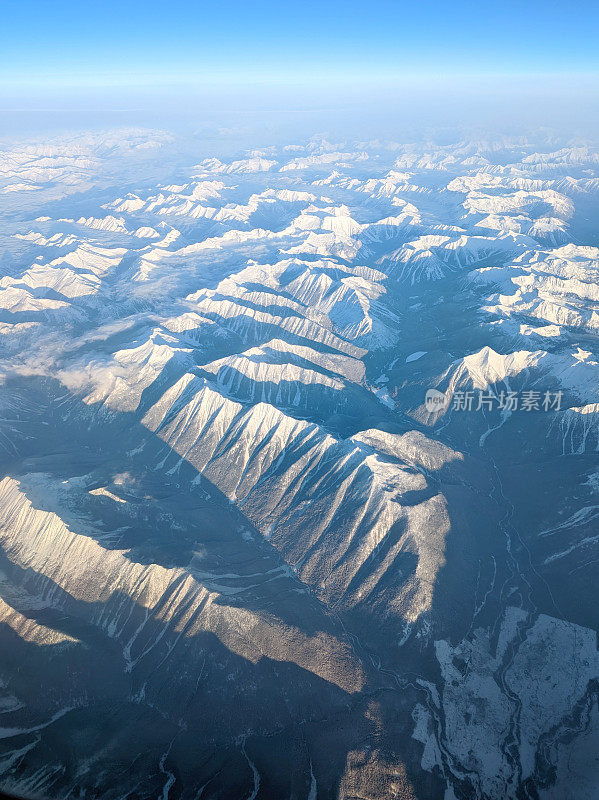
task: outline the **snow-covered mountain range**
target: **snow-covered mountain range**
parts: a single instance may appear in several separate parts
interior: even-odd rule
[[[0,787],[26,796],[228,800],[365,798],[592,800],[597,797],[599,729],[596,583],[599,544],[599,148],[545,138],[410,145],[387,142],[330,142],[323,138],[217,157],[162,131],[126,130],[2,146],[0,165]],[[444,400],[432,407],[427,391]]]

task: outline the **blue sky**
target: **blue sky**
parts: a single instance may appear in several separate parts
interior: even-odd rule
[[[551,0],[487,1],[449,0],[392,0],[275,2],[262,0],[252,2],[167,0],[122,0],[118,2],[103,0],[9,0],[3,4],[0,32],[0,83],[5,86],[30,85],[199,84],[242,81],[388,81],[444,75],[475,75],[599,73],[599,3],[584,0],[568,3]]]

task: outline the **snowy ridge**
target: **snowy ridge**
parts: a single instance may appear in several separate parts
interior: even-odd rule
[[[443,538],[448,529],[447,519],[438,527],[439,516],[444,517],[442,496],[433,496],[414,507],[402,508],[401,494],[426,488],[422,475],[401,462],[382,460],[373,449],[354,440],[338,441],[314,425],[293,419],[264,402],[247,411],[240,405],[222,397],[201,380],[188,375],[175,384],[146,415],[143,422],[174,450],[233,500],[294,567],[301,579],[315,586],[322,596],[349,605],[365,598],[393,571],[393,562],[405,549],[417,551],[419,557],[416,572],[402,587],[395,587],[392,606],[410,622],[430,606],[433,577],[443,563]],[[372,552],[401,518],[407,529],[376,569],[355,584],[356,576]],[[319,520],[306,528],[303,514],[309,512],[311,519]],[[314,549],[314,544],[326,536],[326,548]],[[343,517],[337,513],[343,507]]]
[[[599,270],[599,249],[570,244],[548,251],[528,251],[504,267],[494,267],[477,270],[471,277],[479,283],[499,285],[501,292],[489,296],[485,309],[510,319],[519,317],[535,317],[542,321],[560,326],[596,329],[599,325],[599,292],[597,285]]]
[[[301,633],[277,627],[274,619],[271,633],[249,654],[245,643],[248,633],[259,622],[250,612],[219,605],[217,592],[207,590],[190,570],[166,569],[156,564],[142,565],[128,559],[126,552],[104,547],[88,533],[80,534],[70,529],[56,513],[39,508],[40,492],[47,506],[49,496],[59,502],[63,487],[52,484],[45,475],[30,474],[17,481],[6,477],[0,484],[2,507],[0,533],[4,550],[13,562],[30,572],[23,588],[49,606],[67,611],[74,601],[86,603],[88,620],[121,643],[126,670],[130,672],[146,658],[171,652],[183,637],[191,637],[199,630],[214,632],[232,652],[242,652],[254,661],[266,654],[278,660],[285,660],[286,637],[295,638]],[[334,642],[325,633],[306,643],[306,669],[313,669],[325,679],[335,680],[340,671]],[[328,658],[322,659],[319,652],[323,646],[329,652]],[[344,687],[351,691],[357,687],[354,683]],[[355,677],[359,685],[359,672]]]

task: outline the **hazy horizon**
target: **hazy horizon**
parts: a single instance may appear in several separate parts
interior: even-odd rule
[[[595,43],[599,14],[596,3],[577,3],[575,13],[557,2],[507,2],[485,9],[467,0],[445,5],[437,0],[415,3],[376,0],[364,7],[358,2],[305,3],[294,8],[267,0],[252,4],[198,4],[183,0],[165,4],[127,0],[114,9],[88,3],[32,1],[14,5],[5,13],[0,38],[0,136],[90,127],[137,124],[188,131],[201,124],[259,123],[262,114],[267,125],[291,128],[299,122],[303,133],[349,129],[350,136],[376,129],[387,135],[395,127],[401,130],[464,126],[519,133],[532,127],[549,126],[562,133],[575,130],[578,135],[592,135],[599,123],[599,57]]]

